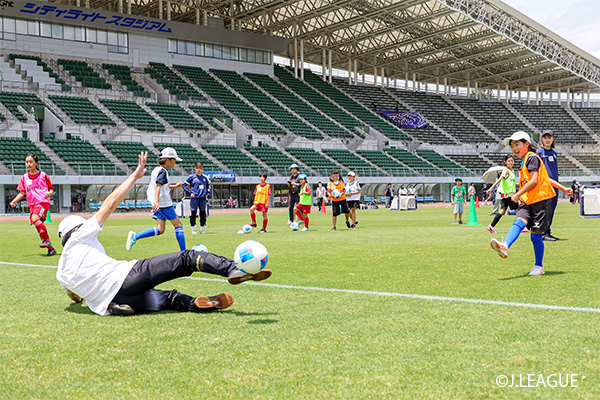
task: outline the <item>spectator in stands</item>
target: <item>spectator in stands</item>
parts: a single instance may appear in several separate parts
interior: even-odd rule
[[[108,196],[97,213],[87,220],[77,215],[69,216],[59,223],[58,233],[62,240],[63,250],[58,265],[56,277],[71,299],[77,302],[86,301],[90,310],[99,315],[126,315],[148,313],[164,310],[195,312],[227,308],[234,303],[231,295],[224,293],[214,296],[205,296],[193,297],[174,290],[156,290],[155,286],[179,277],[189,276],[194,272],[203,272],[227,277],[230,284],[238,284],[248,280],[260,281],[266,279],[271,275],[271,271],[265,269],[254,275],[248,274],[238,269],[233,260],[215,254],[190,250],[161,255],[142,260],[118,261],[108,256],[98,237],[103,226],[113,212],[130,192],[136,181],[144,176],[147,153],[141,153],[138,159],[138,165],[132,174]]]
[[[556,138],[552,130],[545,130],[542,132],[541,143],[541,147],[536,151],[544,163],[546,169],[550,178],[558,183],[559,177],[557,158],[557,153],[555,149]],[[551,200],[548,218],[547,230],[542,239],[545,241],[553,242],[560,239],[551,234],[551,227],[555,210],[558,202],[558,193]]]
[[[196,162],[194,169],[194,173],[187,178],[184,182],[183,188],[186,193],[191,197],[190,204],[191,211],[190,222],[192,234],[197,234],[196,218],[199,210],[200,222],[200,233],[205,234],[204,228],[206,224],[207,210],[207,198],[210,194],[210,182],[206,176],[202,175],[203,169],[203,164],[200,162]]]
[[[186,250],[186,245],[183,227],[176,213],[170,193],[170,189],[175,189],[182,186],[184,182],[178,182],[175,184],[169,184],[169,179],[168,170],[174,167],[177,161],[183,161],[178,156],[175,149],[167,147],[161,151],[158,161],[159,165],[152,172],[149,185],[147,191],[148,201],[152,203],[153,217],[157,222],[157,227],[153,228],[149,228],[141,232],[130,231],[126,243],[126,248],[129,252],[137,240],[160,235],[164,233],[166,225],[166,221],[169,220],[175,229],[175,235],[181,251]]]
[[[394,195],[394,191],[391,183],[388,183],[385,194],[386,196],[386,208],[390,208]]]
[[[321,212],[322,211],[323,203],[325,199],[326,195],[326,190],[324,186],[323,187],[322,182],[319,181],[316,190],[316,195],[318,206],[319,212]]]
[[[350,217],[352,220],[351,228],[355,228],[358,224],[356,215],[356,211],[360,206],[361,188],[359,183],[355,179],[355,174],[352,170],[348,174],[348,179],[349,181],[347,187],[347,203],[350,210]]]
[[[452,188],[451,194],[451,198],[452,204],[454,208],[454,219],[452,224],[463,224],[462,217],[464,210],[464,205],[466,201],[466,196],[467,194],[465,189],[462,185],[462,177],[455,177],[455,187]]]
[[[41,241],[39,247],[48,249],[46,256],[52,256],[57,254],[50,241],[45,222],[50,206],[50,199],[54,192],[54,188],[47,174],[37,168],[39,164],[38,156],[34,154],[27,154],[25,158],[25,165],[28,171],[20,179],[17,189],[19,192],[14,199],[10,202],[10,207],[15,208],[18,202],[25,196],[30,212],[30,226],[33,225],[37,231]]]
[[[288,180],[287,185],[289,189],[288,210],[288,216],[289,214],[288,222],[288,226],[294,221],[295,207],[299,202],[299,198],[301,186],[299,179],[299,169],[297,164],[293,164],[289,167],[292,174]]]
[[[351,226],[349,220],[350,211],[348,208],[346,197],[346,191],[343,179],[340,178],[340,174],[337,169],[332,171],[332,173],[330,177],[330,181],[328,185],[328,193],[329,197],[332,202],[332,213],[333,217],[332,222],[332,231],[336,231],[337,216],[344,212],[346,225],[349,229]],[[338,198],[334,198],[333,193],[334,190],[339,190],[341,194]]]

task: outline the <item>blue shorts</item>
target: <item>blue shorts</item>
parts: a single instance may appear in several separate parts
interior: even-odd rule
[[[455,203],[454,206],[454,214],[463,214],[464,212],[464,203],[462,202],[458,203]]]
[[[153,214],[152,218],[154,219],[173,220],[178,218],[178,216],[176,213],[175,209],[172,205],[171,207],[159,208],[159,210],[155,211]]]
[[[195,197],[190,199],[190,207],[192,211],[196,211],[199,209],[204,212],[206,211],[206,198],[195,198]]]

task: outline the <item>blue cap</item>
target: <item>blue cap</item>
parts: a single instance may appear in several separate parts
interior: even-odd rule
[[[460,180],[462,183],[463,179],[461,177],[457,177],[456,176],[455,181]]]
[[[298,178],[298,179],[302,179],[307,180],[307,175],[305,174],[300,174]]]

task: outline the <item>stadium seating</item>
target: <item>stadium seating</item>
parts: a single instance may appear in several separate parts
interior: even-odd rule
[[[27,170],[25,166],[25,159],[26,155],[31,153],[37,155],[39,162],[38,169],[42,170],[49,175],[64,175],[65,171],[58,166],[36,145],[29,138],[0,137],[0,159],[2,163],[12,171],[16,175],[24,174]]]
[[[177,104],[155,103],[148,102],[146,105],[159,115],[175,128],[190,130],[195,130],[208,131],[209,128],[200,121],[196,119],[185,110]]]
[[[411,153],[406,150],[402,149],[394,148],[385,148],[384,151],[401,162],[414,169],[418,171],[421,175],[428,176],[444,176],[448,174],[448,173],[442,171],[418,156]]]
[[[497,164],[495,164],[478,155],[472,154],[459,154],[449,153],[444,155],[461,166],[466,168],[470,171],[483,174],[487,169]]]
[[[224,128],[215,122],[214,119],[219,119],[222,121],[224,121],[230,117],[219,108],[217,107],[200,106],[190,105],[189,108],[202,118],[205,121],[219,131],[223,133]]]
[[[310,139],[321,138],[322,135],[292,113],[277,103],[235,72],[222,70],[211,70],[214,74],[243,96],[254,105],[260,109],[266,114],[297,135],[306,137]]]
[[[51,149],[69,164],[69,166],[82,175],[123,175],[126,173],[116,166],[103,154],[88,141],[76,137],[72,137],[66,140],[45,138],[44,143],[48,145]]]
[[[289,166],[295,162],[294,160],[274,147],[273,147],[264,144],[260,146],[256,146],[244,145],[245,149],[270,167],[276,170],[281,175],[287,175],[289,171]]]
[[[412,171],[404,165],[399,162],[395,159],[389,156],[382,152],[373,150],[357,150],[356,152],[363,157],[372,163],[376,165],[392,176],[413,176],[417,174]]]
[[[196,85],[202,89],[225,108],[237,117],[259,133],[279,135],[283,135],[287,133],[243,101],[211,76],[205,71],[200,68],[196,67],[176,65],[175,68]]]
[[[36,94],[32,93],[8,92],[0,92],[0,100],[19,121],[23,122],[27,122],[27,116],[20,111],[18,107],[21,106],[28,112],[32,107],[45,107],[45,105],[42,101]]]
[[[305,80],[334,102],[345,109],[350,114],[361,120],[365,124],[377,130],[391,139],[396,140],[411,140],[402,130],[400,130],[397,126],[377,115],[372,113],[363,106],[335,87],[322,80],[322,78],[309,71],[305,71]]]
[[[122,100],[118,100],[100,99],[100,102],[127,125],[142,131],[166,131],[165,127],[135,102]]]
[[[598,171],[598,174],[600,174],[600,155],[591,153],[571,153],[570,155],[586,167]],[[559,159],[559,166],[561,165]]]
[[[340,130],[329,132],[325,132],[330,136],[350,138],[354,135],[358,135],[354,128],[357,127],[361,128],[366,125],[344,111],[332,102],[320,94],[298,79],[295,78],[283,68],[275,65],[275,75],[281,82],[294,91],[296,95],[301,97],[321,111],[345,127],[351,132]]]
[[[332,82],[334,85],[359,102],[366,108],[376,111],[380,109],[391,110],[396,110],[397,106],[399,111],[409,111],[403,109],[395,99],[383,90],[380,86],[364,85],[349,85],[345,79],[333,78]]]
[[[465,175],[469,171],[461,166],[455,163],[451,160],[433,150],[429,149],[416,149],[416,154],[425,159],[429,162],[437,166],[451,175]]]
[[[289,153],[320,175],[325,176],[329,176],[334,169],[339,169],[343,177],[348,171],[342,168],[338,164],[334,163],[317,151],[311,148],[297,148],[289,147],[284,150]]]
[[[466,99],[451,99],[476,120],[501,139],[508,137],[513,133],[520,130],[528,132],[531,130],[507,108],[502,103],[493,101],[481,101]]]
[[[216,164],[202,153],[189,144],[163,143],[154,143],[154,145],[159,151],[166,147],[171,147],[176,149],[178,156],[183,160],[177,164],[188,174],[194,173],[194,167],[197,162],[202,162],[205,171],[219,171],[223,169]]]
[[[596,108],[573,108],[572,110],[596,133],[600,132],[600,109]]]
[[[385,173],[377,168],[371,165],[355,154],[346,149],[322,149],[323,152],[333,159],[337,161],[347,169],[352,171],[359,175],[368,176],[385,176]]]
[[[132,72],[130,67],[126,65],[121,65],[103,63],[102,66],[106,70],[118,80],[124,88],[133,93],[134,96],[139,97],[144,97],[148,98],[152,95],[144,89],[139,83],[132,78],[131,74]]]
[[[9,59],[15,60],[15,64],[21,65],[21,71],[25,70],[27,73],[27,77],[31,77],[34,83],[37,83],[40,90],[66,90],[67,86],[63,80],[39,57],[26,55],[13,54],[9,54]]]
[[[152,152],[144,145],[142,143],[134,142],[106,141],[102,141],[102,145],[120,160],[132,169],[135,169],[138,163],[138,157],[141,152],[149,152],[149,158],[152,159]],[[149,168],[147,174],[149,174],[151,169]]]
[[[112,86],[84,61],[64,59],[58,59],[58,64],[63,66],[63,68],[69,72],[77,81],[81,83],[83,87],[99,89],[112,89]]]
[[[515,109],[537,128],[541,131],[546,130],[552,130],[555,134],[559,143],[595,143],[591,136],[581,127],[577,123],[561,106],[535,105],[519,105],[512,105]]]
[[[260,165],[254,160],[245,154],[238,148],[234,146],[216,145],[203,145],[202,148],[209,152],[214,157],[231,170],[233,170],[236,174],[250,176],[268,172]]]
[[[150,65],[144,70],[148,74],[179,100],[185,100],[190,99],[198,101],[203,101],[207,99],[192,86],[169,68],[169,67],[162,63],[150,62]]]
[[[95,105],[91,101],[86,98],[80,97],[73,97],[65,96],[49,95],[48,97],[70,117],[75,123],[87,125],[117,125]]]

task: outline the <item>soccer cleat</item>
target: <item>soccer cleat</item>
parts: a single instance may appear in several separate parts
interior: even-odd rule
[[[268,269],[264,269],[259,272],[255,274],[248,274],[236,268],[230,274],[228,278],[229,283],[233,285],[239,284],[248,280],[261,281],[266,279],[270,277],[272,273],[272,271]]]
[[[41,248],[47,248],[52,246],[50,241],[46,240],[43,240],[41,244],[38,246]]]
[[[550,235],[544,235],[542,238],[543,241],[550,242],[556,242],[554,241],[558,240]]]
[[[126,243],[126,249],[127,251],[131,250],[137,239],[136,236],[136,232],[132,231],[131,230],[128,234],[128,235]]]
[[[356,227],[359,223],[357,220],[354,224],[355,226]]]
[[[191,229],[192,234],[197,234],[196,227],[194,226],[192,226]]]
[[[108,307],[108,311],[110,315],[117,316],[124,316],[131,315],[135,312],[133,308],[126,304],[122,304],[122,305],[111,302]]]
[[[306,228],[301,229],[301,231],[309,231],[309,228],[305,227]]]
[[[290,225],[293,221],[288,220],[287,225]]]
[[[52,249],[48,249],[48,251],[46,255],[47,256],[53,256],[57,254],[56,250],[53,247]]]
[[[336,231],[336,227],[332,227],[331,231],[332,229],[332,231]]]
[[[497,233],[495,229],[492,225],[489,225],[488,224],[487,229],[490,233],[495,234]]]
[[[265,228],[261,228],[263,229],[260,229],[258,233],[260,234],[261,233],[267,233],[266,229]]]
[[[204,232],[204,227],[201,227],[200,230],[200,234],[206,234],[205,230]]]
[[[257,223],[255,222],[253,222],[249,225],[254,228],[257,227]]]
[[[549,236],[555,240],[558,241],[556,240],[561,240],[559,238],[554,236],[550,234],[547,235]]]
[[[345,221],[347,228],[351,228],[351,225],[349,221]]]
[[[509,250],[507,246],[504,242],[501,242],[494,238],[490,241],[491,248],[498,252],[499,256],[502,258],[507,258],[509,253]]]
[[[224,309],[230,307],[234,301],[232,295],[225,293],[223,293],[216,296],[201,296],[197,297],[194,301],[194,305],[198,310],[219,309]]]
[[[545,271],[543,266],[540,266],[534,265],[531,269],[530,273],[527,275],[532,276],[536,276],[545,274]]]

